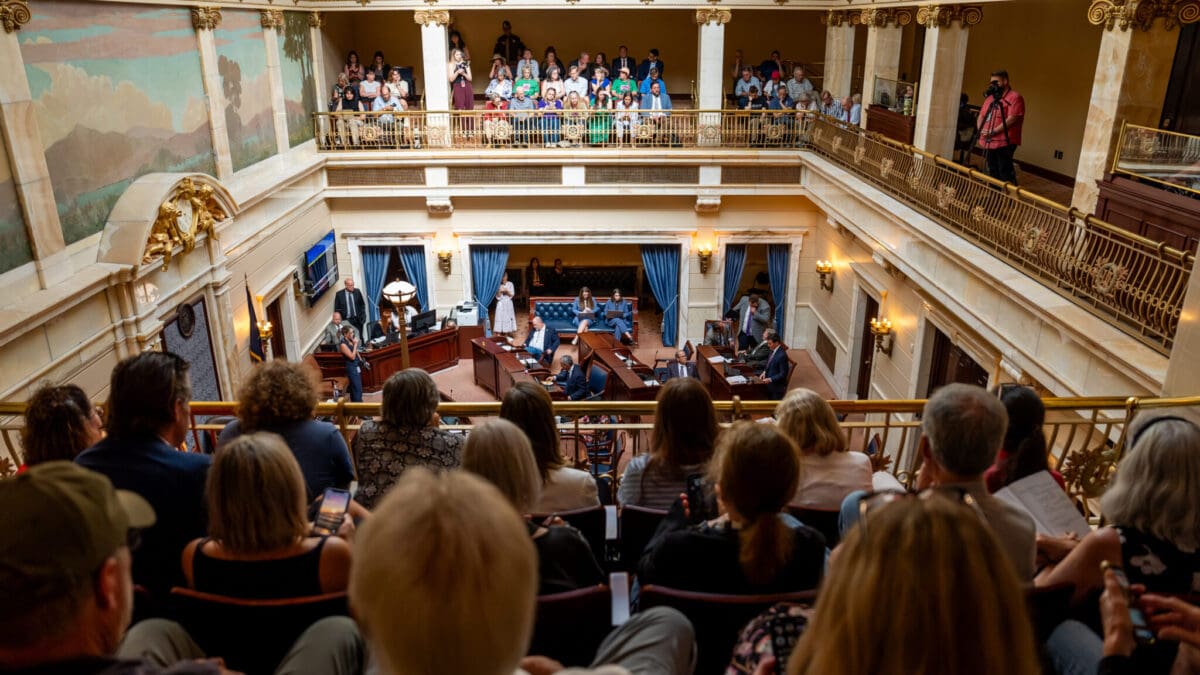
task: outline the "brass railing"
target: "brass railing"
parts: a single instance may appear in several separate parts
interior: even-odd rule
[[[1170,189],[1193,195],[1200,195],[1200,136],[1185,134],[1131,124],[1123,123],[1112,169],[1113,173],[1118,173],[1159,184]]]

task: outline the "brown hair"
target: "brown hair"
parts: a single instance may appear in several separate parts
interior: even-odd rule
[[[24,426],[21,431],[21,442],[25,464],[29,466],[53,460],[71,461],[91,444],[90,418],[93,412],[93,406],[84,391],[74,384],[57,385],[45,384],[35,391],[28,401]]]
[[[779,428],[797,444],[802,453],[826,456],[836,452],[842,452],[848,450],[846,438],[839,424],[835,413],[827,401],[813,390],[798,388],[790,391],[776,407],[775,414]]]
[[[788,564],[793,552],[791,530],[779,519],[779,515],[797,490],[800,468],[798,451],[794,443],[775,426],[744,421],[734,424],[720,435],[712,467],[713,481],[719,486],[721,500],[745,521],[739,537],[739,561],[747,579],[755,584],[767,584],[773,581]]]
[[[706,463],[712,456],[719,429],[710,394],[700,381],[693,378],[672,378],[663,385],[658,395],[652,436],[650,458],[646,469],[676,475],[682,466]]]
[[[253,369],[250,376],[239,389],[237,414],[243,433],[311,419],[314,407],[318,404],[318,397],[308,369],[302,364],[276,360],[258,365]]]
[[[553,412],[552,399],[541,385],[530,382],[517,382],[505,395],[501,404],[499,416],[514,423],[518,428],[524,431],[530,442],[540,475],[543,483],[548,479],[550,472],[565,465],[561,455],[559,434]]]
[[[576,301],[582,309],[584,307],[594,308],[596,304],[594,295],[589,287],[585,286],[580,288],[579,294]],[[582,297],[585,291],[589,294],[586,300]]]
[[[381,415],[383,422],[393,426],[410,427],[424,427],[429,424],[440,402],[440,396],[432,377],[424,370],[417,368],[409,368],[395,373],[386,380],[382,392]]]
[[[258,432],[240,436],[217,450],[207,478],[207,498],[210,536],[231,552],[246,554],[270,552],[285,548],[304,538],[308,531],[305,501],[306,494],[304,481],[298,463],[281,437],[273,433]]]
[[[527,513],[535,506],[540,498],[542,484],[534,454],[528,439],[518,426],[506,419],[492,419],[474,428],[468,436],[462,452],[462,468],[487,480],[498,488],[519,512]]]
[[[190,401],[191,389],[188,374],[191,365],[180,356],[168,352],[148,351],[125,359],[118,363],[112,372],[107,410],[107,428],[110,435],[117,439],[158,435],[162,429],[174,422],[177,401]]]

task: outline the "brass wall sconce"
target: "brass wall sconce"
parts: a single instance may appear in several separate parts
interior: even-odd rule
[[[448,249],[443,249],[436,252],[439,264],[439,268],[443,274],[448,276],[451,271],[451,263],[452,251]]]
[[[820,278],[820,289],[832,292],[834,289],[834,267],[832,262],[828,260],[818,260],[815,264],[815,269]]]
[[[890,357],[894,346],[894,335],[892,322],[889,318],[883,317],[870,318],[870,328],[875,340],[875,351],[882,353]]]
[[[713,253],[711,245],[705,244],[700,247],[697,252],[701,274],[707,274],[710,268]]]
[[[259,320],[257,327],[259,335],[262,341],[267,342],[273,338],[273,324],[268,320]]]

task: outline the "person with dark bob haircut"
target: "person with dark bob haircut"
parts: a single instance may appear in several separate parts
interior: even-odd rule
[[[411,368],[392,374],[383,386],[381,420],[364,422],[354,441],[354,454],[357,459],[359,487],[355,501],[370,510],[409,467],[423,466],[432,470],[448,470],[461,466],[462,436],[439,429],[440,419],[436,413],[440,397],[435,383],[427,372],[418,368]]]
[[[280,435],[293,453],[302,471],[306,488],[306,502],[312,502],[328,488],[348,489],[354,478],[354,471],[347,446],[337,427],[330,423],[313,420],[313,412],[318,400],[312,372],[302,364],[274,360],[255,367],[238,392],[237,420],[231,422],[220,432],[218,448],[244,433],[267,431]]]
[[[540,497],[531,505],[533,513],[549,513],[574,510],[600,505],[596,482],[588,472],[565,466],[560,447],[560,439],[550,397],[542,385],[531,382],[517,382],[505,395],[501,404],[500,417],[514,423],[530,440],[540,479]]]
[[[110,383],[107,424],[108,436],[76,458],[78,464],[108,477],[116,488],[136,493],[149,502],[157,516],[156,524],[141,533],[142,546],[133,554],[132,574],[134,583],[145,586],[154,600],[168,598],[170,588],[184,582],[179,561],[182,550],[189,541],[206,533],[205,481],[212,457],[183,450],[189,433],[191,388],[188,361],[172,353],[149,351],[123,360],[114,368]],[[139,606],[139,613],[155,613],[160,608]]]
[[[24,427],[21,432],[21,443],[25,462],[19,471],[24,471],[27,467],[49,461],[60,460],[72,461],[77,455],[103,438],[103,424],[98,411],[81,388],[73,384],[57,385],[45,384],[37,390],[28,401]]]

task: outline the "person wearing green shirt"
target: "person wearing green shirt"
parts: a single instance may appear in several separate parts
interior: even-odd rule
[[[602,145],[608,142],[613,122],[611,104],[607,90],[600,89],[597,94],[595,102],[592,107],[593,113],[588,123],[590,143]]]
[[[621,100],[625,93],[631,93],[636,97],[638,93],[637,83],[631,79],[628,69],[622,68],[617,79],[611,81],[610,90],[611,96],[613,100]]]
[[[536,99],[539,97],[539,93],[540,85],[530,66],[526,65],[520,69],[519,77],[514,83],[514,89],[524,86],[526,90],[526,94],[529,98]]]

